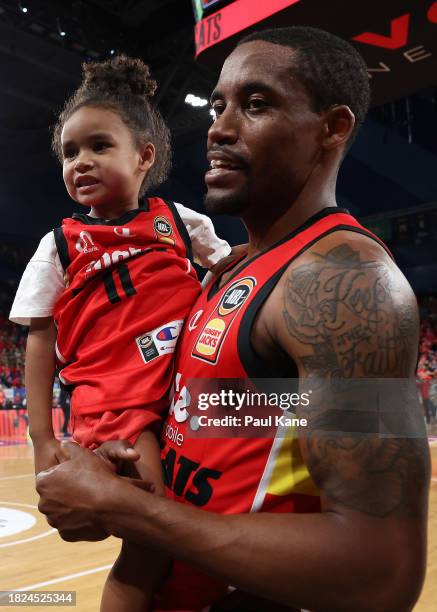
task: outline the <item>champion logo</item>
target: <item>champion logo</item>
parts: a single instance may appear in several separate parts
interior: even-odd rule
[[[98,247],[94,243],[92,237],[90,233],[86,231],[81,231],[78,239],[75,246],[77,251],[81,253],[88,253],[98,251]]]
[[[174,353],[176,343],[183,325],[183,320],[175,320],[167,323],[136,338],[136,342],[143,361],[147,364],[163,355]]]
[[[134,237],[135,235],[136,234],[132,234],[130,228],[122,227],[114,227],[114,233],[119,236],[124,238],[129,237]]]
[[[156,336],[158,340],[163,341],[173,340],[177,338],[178,336],[178,331],[176,327],[166,327],[164,328],[158,332]]]

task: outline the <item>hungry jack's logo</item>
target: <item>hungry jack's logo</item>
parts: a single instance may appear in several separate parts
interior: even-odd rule
[[[227,289],[205,325],[203,327],[197,339],[192,352],[192,356],[199,359],[215,365],[218,360],[221,348],[232,324],[240,309],[246,301],[256,284],[256,279],[252,277],[247,277],[236,281]]]

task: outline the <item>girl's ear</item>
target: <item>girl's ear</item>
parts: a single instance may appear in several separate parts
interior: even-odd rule
[[[153,165],[155,160],[155,147],[151,142],[147,142],[140,150],[140,159],[139,168],[147,173]]]
[[[349,107],[345,105],[335,105],[326,111],[325,118],[325,136],[322,145],[325,149],[333,149],[342,146],[342,147],[346,146],[352,133],[355,123],[355,116]]]

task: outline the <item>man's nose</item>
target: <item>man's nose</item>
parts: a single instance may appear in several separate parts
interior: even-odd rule
[[[214,144],[234,144],[238,139],[238,119],[230,106],[227,106],[215,120],[208,132],[208,145],[209,147]]]

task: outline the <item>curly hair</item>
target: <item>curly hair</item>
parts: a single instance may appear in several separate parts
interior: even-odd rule
[[[292,26],[274,29],[268,29],[252,33],[241,39],[237,46],[253,41],[259,40],[292,48],[296,53],[296,57],[293,62],[293,71],[308,93],[313,104],[313,110],[319,113],[336,104],[346,104],[355,115],[356,122],[348,144],[351,144],[364,120],[368,110],[370,101],[370,92],[369,79],[365,62],[356,49],[346,41],[330,33],[316,28],[304,26]]]
[[[156,91],[157,83],[151,78],[149,68],[142,60],[131,58],[125,55],[119,55],[106,61],[82,64],[83,78],[81,85],[66,102],[53,129],[52,138],[52,148],[61,163],[63,159],[61,137],[63,126],[73,113],[82,107],[89,106],[111,110],[117,113],[130,130],[135,144],[139,147],[151,141],[155,147],[155,161],[141,185],[140,196],[152,187],[158,186],[167,178],[171,163],[171,155],[170,132],[159,111],[151,104],[150,99]]]

